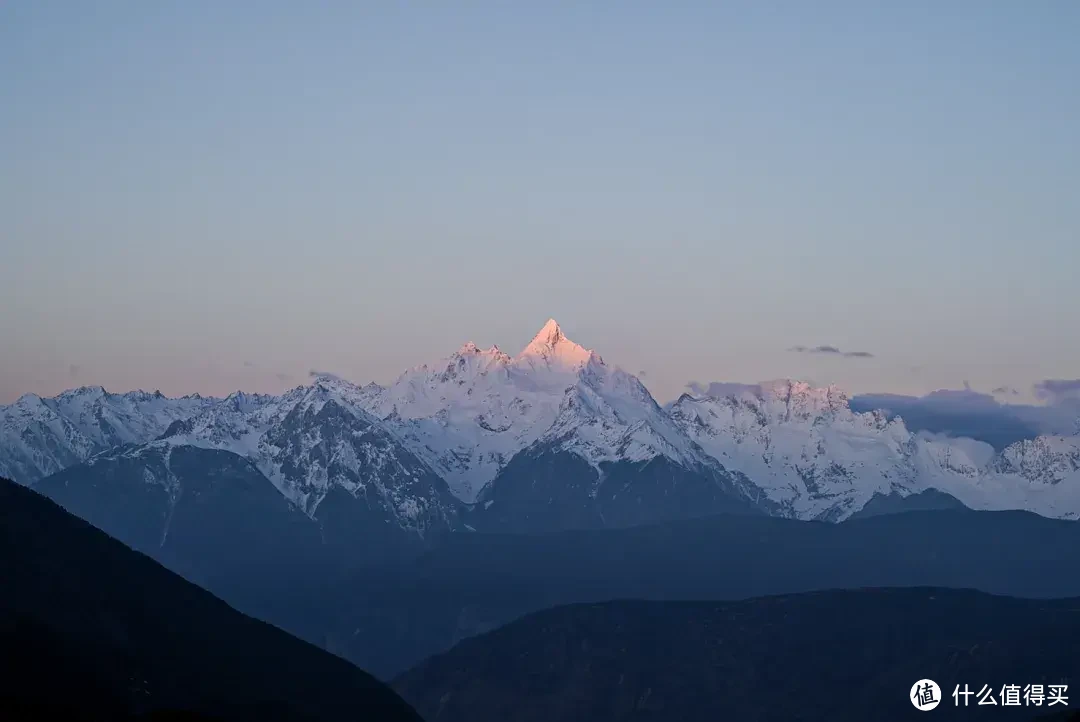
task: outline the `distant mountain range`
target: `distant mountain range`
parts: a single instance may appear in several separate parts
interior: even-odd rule
[[[74,487],[147,484],[163,490],[153,518],[167,518],[185,488],[170,466],[178,448],[186,470],[204,475],[236,469],[264,477],[288,502],[313,521],[328,544],[416,548],[429,534],[451,529],[529,531],[622,526],[731,511],[841,521],[871,505],[880,512],[927,505],[929,499],[981,509],[1026,509],[1049,517],[1080,518],[1080,436],[1044,436],[1013,443],[999,452],[969,440],[923,438],[883,412],[853,412],[843,391],[792,381],[771,382],[721,395],[686,395],[662,408],[638,379],[569,339],[552,319],[516,357],[469,343],[439,363],[411,368],[392,384],[359,386],[327,376],[278,396],[235,393],[222,400],[195,396],[171,399],[156,393],[111,394],[99,387],[82,387],[49,399],[27,395],[0,410],[0,472],[62,498],[79,514],[90,514],[89,497]]]
[[[743,473],[781,510],[779,514],[805,519],[842,520],[864,508],[871,500],[889,498],[897,501],[930,490],[950,495],[973,509],[1025,509],[1050,517],[1073,519],[1080,517],[1080,436],[1043,436],[1013,443],[995,454],[990,446],[966,439],[929,438],[909,432],[900,416],[890,418],[882,411],[856,413],[850,408],[848,395],[836,387],[814,388],[802,382],[777,381],[721,397],[684,395],[668,406],[668,412],[682,430],[728,468]]]
[[[160,435],[173,421],[190,417],[217,404],[220,400],[196,395],[180,398],[167,398],[159,392],[149,393],[138,391],[115,395],[100,387],[80,387],[51,398],[42,398],[34,394],[26,394],[10,405],[0,407],[0,475],[28,485],[44,477],[85,461],[95,454],[126,444],[144,443]]]

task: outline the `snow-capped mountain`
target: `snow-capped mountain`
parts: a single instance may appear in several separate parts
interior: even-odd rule
[[[511,357],[494,346],[484,351],[469,342],[443,361],[410,369],[389,386],[367,385],[363,390],[360,404],[394,428],[414,452],[426,459],[447,481],[456,495],[464,501],[474,502],[482,488],[519,452],[546,433],[558,417],[566,391],[576,383],[580,371],[594,354],[566,338],[556,321],[550,320],[518,356]]]
[[[646,461],[658,455],[663,455],[688,467],[713,466],[710,459],[664,412],[637,378],[616,367],[609,367],[595,354],[583,366],[574,384],[566,390],[555,422],[537,441],[541,444],[557,444],[563,450],[575,453],[596,466],[603,462],[628,461]]]
[[[1007,447],[994,460],[992,470],[999,475],[1018,476],[1034,484],[1055,485],[1066,482],[1080,470],[1080,434],[1069,437],[1055,436],[1041,436],[1031,440],[1022,440]]]
[[[0,475],[27,484],[87,459],[92,455],[122,444],[145,442],[160,434],[174,421],[186,418],[216,403],[217,399],[207,399],[196,395],[180,398],[167,398],[159,392],[149,393],[142,391],[114,394],[99,386],[74,388],[50,399],[27,393],[10,406],[0,407]]]
[[[671,418],[706,450],[726,466],[744,473],[789,515],[801,518],[839,518],[859,509],[876,493],[888,494],[897,489],[907,490],[915,485],[916,471],[909,462],[912,438],[899,420],[890,422],[882,413],[857,414],[849,410],[845,394],[835,387],[815,389],[804,383],[781,381],[761,385],[757,390],[721,397],[683,395],[667,409]]]
[[[221,519],[242,517],[243,498],[252,500],[252,518],[243,518],[244,529],[237,531],[245,539],[260,538],[269,533],[258,518],[260,507],[276,510],[265,522],[276,529],[292,521],[264,497],[268,493],[309,523],[325,552],[309,556],[348,566],[382,561],[420,548],[429,532],[459,527],[460,505],[442,479],[402,444],[384,425],[357,405],[360,388],[338,379],[320,378],[310,385],[298,387],[280,396],[235,393],[206,407],[194,416],[172,422],[158,438],[143,443],[120,445],[39,481],[35,487],[119,538],[138,540],[142,549],[159,535],[162,550],[177,527],[174,517],[181,510],[188,535],[201,525],[214,525]]]
[[[815,388],[801,382],[782,380],[723,396],[683,396],[668,406],[668,414],[683,430],[725,466],[743,473],[790,517],[842,520],[861,509],[876,496],[905,498],[929,490],[941,491],[976,509],[1025,509],[1049,516],[1075,518],[1080,510],[1080,476],[1077,450],[1080,438],[1045,437],[1019,442],[995,455],[991,446],[970,440],[933,438],[911,433],[899,417],[889,419],[884,412],[852,412],[846,394],[835,387]]]
[[[278,396],[235,393],[224,399],[166,398],[159,393],[109,394],[99,387],[82,387],[46,400],[30,394],[0,410],[0,473],[27,484],[83,462],[100,470],[132,456],[134,446],[150,456],[176,446],[224,451],[247,460],[289,501],[314,520],[340,519],[341,528],[385,525],[420,538],[429,529],[465,525],[539,529],[638,523],[699,513],[748,509],[806,519],[844,520],[870,504],[877,510],[906,500],[950,498],[976,509],[1026,509],[1052,517],[1080,517],[1080,436],[1045,436],[1016,443],[998,453],[978,441],[913,434],[898,416],[852,410],[844,391],[784,380],[713,395],[686,395],[662,408],[637,378],[569,339],[552,319],[517,356],[468,343],[438,363],[411,368],[391,384],[359,386],[327,376]]]
[[[696,504],[701,514],[743,504],[755,492],[745,479],[730,474],[675,425],[636,377],[606,363],[599,355],[569,340],[555,321],[550,319],[518,356],[511,357],[495,347],[484,351],[469,343],[441,363],[413,368],[388,387],[365,386],[360,402],[386,422],[414,450],[446,478],[457,495],[466,502],[479,501],[478,518],[501,517],[500,526],[511,526],[529,516],[532,504],[547,506],[549,526],[561,527],[555,510],[574,497],[572,506],[583,515],[576,521],[585,525],[629,523],[629,510],[617,520],[616,506],[633,503],[662,517],[659,497],[666,497],[672,505],[687,503],[689,489],[700,487]],[[683,481],[663,488],[645,478],[666,468],[667,478],[686,477]],[[644,476],[640,468],[657,459]]]
[[[186,418],[216,403],[217,399],[209,399],[196,395],[169,399],[160,392],[135,391],[119,394],[108,393],[102,386],[79,388],[61,393],[52,400],[59,414],[70,420],[82,433],[99,447],[106,448],[132,443],[139,443],[160,433],[174,421]]]
[[[457,496],[468,503],[476,500],[482,491],[518,453],[534,445],[552,446],[577,454],[596,467],[602,461],[643,461],[662,455],[689,467],[716,464],[674,425],[637,378],[607,363],[597,354],[569,340],[555,320],[550,319],[518,356],[511,357],[495,347],[483,351],[470,342],[439,363],[413,368],[388,387],[364,386],[361,403],[393,428],[417,454],[425,458],[446,479]]]
[[[1069,436],[1043,436],[1013,443],[996,455],[979,476],[978,483],[979,494],[966,498],[957,493],[958,498],[974,508],[1001,509],[1027,509],[1046,516],[1080,520],[1080,433]]]
[[[458,504],[442,479],[378,420],[358,406],[361,388],[340,379],[320,377],[309,386],[300,386],[278,397],[235,393],[195,417],[173,424],[158,443],[226,450],[251,460],[285,497],[314,519],[331,512],[323,507],[331,500],[348,503],[378,516],[381,523],[391,522],[402,530],[422,536],[430,527],[446,528],[454,525]]]

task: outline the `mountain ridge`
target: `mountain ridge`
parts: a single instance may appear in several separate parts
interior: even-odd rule
[[[469,507],[476,522],[500,495],[491,485],[520,485],[522,460],[563,456],[562,466],[585,476],[572,484],[596,492],[613,464],[625,469],[660,458],[677,473],[712,479],[724,493],[769,513],[842,522],[877,497],[902,499],[934,489],[976,509],[1022,508],[1053,517],[1080,519],[1080,436],[1044,436],[1016,442],[998,452],[978,442],[913,434],[898,415],[853,411],[847,393],[835,386],[818,388],[793,380],[729,386],[725,394],[687,393],[661,407],[638,378],[569,339],[552,318],[516,356],[469,342],[439,362],[412,367],[391,384],[359,386],[325,374],[280,395],[233,393],[223,399],[188,396],[170,400],[159,393],[110,394],[100,387],[81,387],[45,400],[30,394],[0,410],[0,469],[26,484],[109,453],[116,445],[157,441],[226,450],[252,460],[283,495],[312,515],[332,488],[384,508],[395,524],[423,535],[428,524],[450,528]],[[296,410],[291,435],[280,431],[288,413]],[[535,470],[535,478],[558,475]],[[314,420],[326,408],[321,428]]]
[[[716,458],[749,477],[774,501],[795,517],[841,520],[858,511],[876,495],[910,496],[930,489],[949,494],[970,507],[980,509],[1024,508],[1051,517],[1080,519],[1080,437],[1045,436],[1012,444],[996,454],[989,445],[962,439],[942,439],[910,433],[899,416],[890,417],[882,411],[853,412],[847,394],[836,387],[814,388],[804,382],[781,380],[716,396],[685,394],[667,406],[669,414]]]

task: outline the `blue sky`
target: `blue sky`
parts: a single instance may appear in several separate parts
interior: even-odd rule
[[[1080,3],[1057,2],[413,3],[32,2],[15,0],[0,5],[0,404],[28,391],[51,393],[82,382],[181,393],[274,390],[303,381],[309,368],[329,369],[360,382],[389,380],[406,367],[446,355],[467,339],[515,351],[552,315],[573,338],[645,378],[659,398],[672,397],[690,380],[755,381],[784,375],[842,384],[854,391],[920,393],[939,388],[1031,387],[1039,379],[1080,377],[1080,138]],[[791,352],[795,345],[871,352],[872,358]]]

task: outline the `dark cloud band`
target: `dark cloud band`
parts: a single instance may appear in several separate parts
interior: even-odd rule
[[[311,369],[308,373],[309,378],[325,378],[333,380],[345,380],[339,375],[332,372]]]
[[[849,358],[873,358],[875,354],[865,351],[842,351],[839,347],[828,345],[821,345],[813,347],[808,347],[800,345],[796,345],[787,350],[797,353],[819,354],[832,355]]]
[[[1033,387],[1038,398],[1054,403],[1070,400],[1080,401],[1080,379],[1046,379],[1037,383]]]
[[[956,438],[968,438],[987,443],[1000,450],[1014,442],[1046,434],[1080,434],[1080,380],[1048,379],[1034,384],[1033,390],[1046,403],[1034,404],[1001,403],[995,395],[1019,396],[1019,392],[1008,386],[997,387],[992,394],[976,391],[966,381],[964,389],[942,389],[923,396],[912,396],[883,393],[856,395],[849,400],[851,410],[858,412],[883,410],[891,417],[900,416],[909,430],[916,433],[938,434]],[[760,384],[690,381],[686,387],[693,395],[717,397],[738,396],[747,392],[760,396]]]

